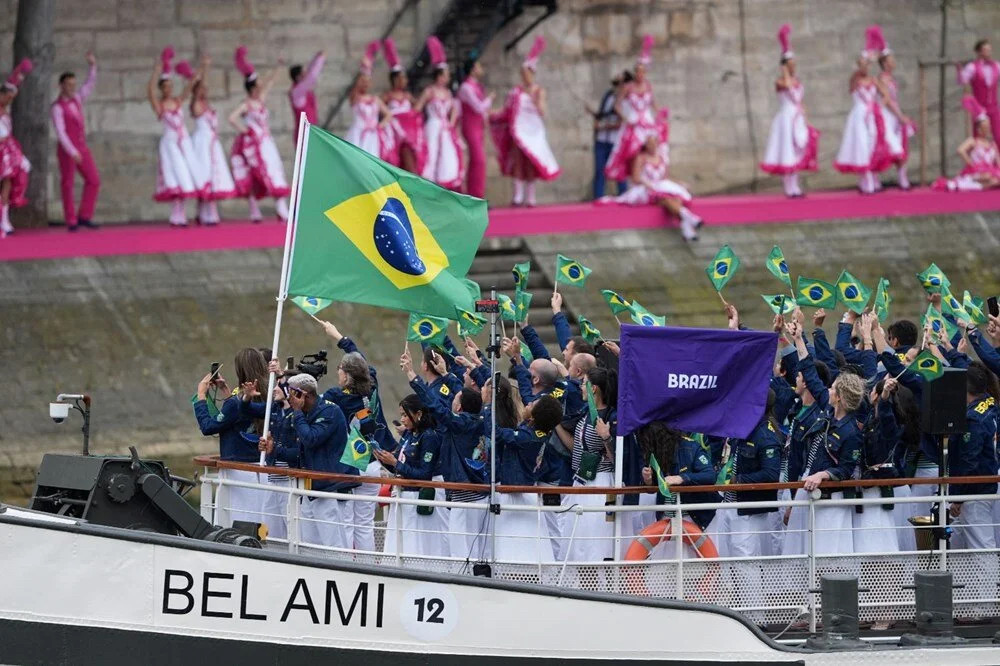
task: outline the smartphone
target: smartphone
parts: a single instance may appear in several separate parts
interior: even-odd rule
[[[401,422],[398,420],[394,420],[391,422],[393,426],[400,427],[401,427]]]
[[[987,303],[988,310],[989,314],[995,317],[1000,317],[1000,304],[998,304],[998,298],[995,296],[988,298]]]
[[[221,362],[214,362],[211,364],[210,371],[211,379],[214,380],[218,374],[219,371],[222,366]]]
[[[294,370],[295,364],[294,356],[288,356],[286,359],[286,363],[285,370],[287,371]]]

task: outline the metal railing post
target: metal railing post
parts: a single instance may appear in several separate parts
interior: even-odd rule
[[[293,489],[300,490],[304,488],[305,484],[305,480],[297,477],[290,478],[291,483],[285,486],[287,491],[286,512],[286,524],[288,543],[288,549],[289,553],[295,554],[299,552],[299,546],[301,538],[300,503],[302,496],[292,492]]]
[[[671,519],[671,537],[674,541],[675,549],[675,584],[676,588],[675,593],[675,597],[678,601],[683,599],[683,528],[680,510],[680,494],[676,493],[675,498],[674,514]]]
[[[815,547],[815,511],[816,507],[813,493],[818,491],[808,492],[808,575],[807,590],[811,590],[817,586],[816,579],[817,573]],[[810,633],[815,633],[817,628],[816,605],[815,594],[807,591],[808,597],[808,607],[810,615]]]
[[[395,552],[396,566],[402,568],[402,560],[401,556],[403,532],[402,528],[401,507],[401,503],[397,502],[393,504],[393,508],[395,515],[395,527],[396,537]],[[401,491],[396,494],[397,500],[401,495]]]
[[[204,467],[201,479],[200,490],[200,513],[202,518],[214,525],[213,488],[212,482],[209,478],[209,467]]]

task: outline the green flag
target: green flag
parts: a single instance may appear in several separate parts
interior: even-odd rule
[[[958,319],[970,320],[970,316],[964,309],[962,303],[951,293],[949,289],[945,288],[941,294],[941,301],[942,311]]]
[[[458,333],[460,337],[466,337],[478,335],[483,329],[488,322],[485,318],[476,313],[467,311],[457,307],[455,309],[458,326]]]
[[[939,359],[931,352],[925,349],[921,351],[907,367],[906,369],[911,371],[919,375],[927,382],[933,381],[943,375],[944,369]]]
[[[837,281],[836,288],[838,300],[842,303],[849,309],[859,314],[863,312],[871,296],[871,290],[852,275],[848,271],[844,270],[839,277]]]
[[[922,326],[927,328],[928,324],[935,335],[941,334],[946,336],[950,341],[958,331],[958,327],[943,317],[941,313],[931,303],[922,319]]]
[[[873,309],[880,322],[884,322],[888,319],[889,313],[889,305],[892,301],[888,291],[890,284],[889,280],[885,278],[880,278],[879,282],[876,288]]]
[[[950,286],[950,282],[944,273],[932,262],[929,267],[922,272],[917,274],[917,277],[925,291],[930,294],[942,293],[942,289],[946,289]]]
[[[587,278],[592,271],[577,261],[560,254],[557,255],[556,272],[556,282],[570,285],[578,287],[584,287]]]
[[[342,455],[339,463],[359,469],[361,472],[365,472],[372,456],[372,448],[370,443],[360,432],[355,425],[348,434],[348,439]]]
[[[515,291],[523,291],[527,289],[531,266],[530,261],[514,264],[512,271],[514,280]]]
[[[526,321],[529,313],[532,299],[532,294],[518,290],[515,294],[514,310],[515,309],[516,322],[523,323]]]
[[[799,276],[797,280],[797,288],[796,303],[801,306],[819,308],[834,309],[837,303],[836,290],[834,285],[821,280]]]
[[[332,304],[332,300],[312,297],[296,296],[289,299],[296,305],[308,314],[314,316],[320,311]]]
[[[603,290],[602,294],[613,314],[616,316],[620,313],[630,311],[630,304],[626,299],[616,292],[612,290]]]
[[[779,246],[775,245],[769,255],[766,262],[766,268],[776,277],[791,288],[791,279],[788,267],[782,252]]]
[[[590,381],[585,381],[583,385],[588,409],[588,422],[592,425],[596,424],[599,417],[598,410]]]
[[[520,355],[522,359],[525,364],[530,364],[534,359],[533,355],[530,350],[526,343],[522,340],[520,340]]]
[[[724,245],[717,253],[712,261],[706,269],[706,273],[717,291],[721,290],[735,274],[740,265],[740,260],[733,252],[729,245]]]
[[[633,310],[631,317],[632,321],[642,326],[665,326],[665,316],[656,316],[647,311],[644,308],[640,311]]]
[[[409,319],[407,333],[407,340],[432,345],[442,345],[447,332],[448,320],[423,314],[411,313]]]
[[[658,488],[661,495],[663,495],[667,502],[676,501],[673,494],[666,483],[660,467],[654,455],[650,454],[649,464]]]
[[[451,318],[456,305],[468,311],[475,308],[465,278],[488,225],[486,201],[449,192],[411,173],[392,166],[314,125],[308,127],[303,152],[292,262],[288,285],[288,295],[361,303]]]
[[[787,294],[778,294],[774,295],[761,295],[762,299],[765,301],[775,314],[785,315],[794,311],[795,307],[795,303]]]
[[[578,316],[578,320],[581,336],[592,345],[595,345],[601,338],[601,332],[589,320],[582,316]]]
[[[518,321],[517,316],[517,311],[515,305],[509,297],[503,294],[499,294],[498,297],[501,319],[505,321],[509,321],[514,322]]]
[[[733,466],[735,458],[735,454],[731,453],[726,462],[718,473],[715,485],[727,485],[732,482],[733,472]]]
[[[963,298],[963,308],[973,323],[977,325],[983,325],[988,323],[988,318],[984,309],[984,304],[982,299],[974,298],[968,290],[965,290]]]

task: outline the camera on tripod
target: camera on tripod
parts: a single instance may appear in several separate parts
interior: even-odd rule
[[[301,357],[295,368],[298,372],[308,374],[318,380],[326,374],[328,370],[327,350],[323,349],[315,353]]]

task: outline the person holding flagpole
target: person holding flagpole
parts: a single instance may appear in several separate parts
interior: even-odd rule
[[[0,89],[0,238],[4,238],[14,231],[9,219],[10,206],[19,207],[27,203],[24,197],[27,186],[31,164],[24,155],[19,143],[13,135],[12,119],[9,111],[10,105],[15,97],[23,79],[33,68],[32,62],[26,57],[16,66]]]
[[[425,112],[424,134],[427,147],[427,156],[421,176],[447,189],[457,191],[461,189],[463,181],[463,167],[462,146],[456,130],[459,108],[449,88],[451,76],[444,47],[438,38],[432,35],[427,40],[427,47],[434,70],[433,83],[424,90],[417,102],[416,110]]]
[[[367,46],[361,62],[359,71],[350,94],[351,109],[353,114],[352,122],[344,138],[349,142],[378,158],[385,159],[391,155],[394,137],[391,130],[387,131],[386,126],[392,116],[381,98],[369,92],[375,57],[380,47],[379,41],[372,41]]]
[[[408,77],[401,63],[395,43],[391,37],[383,41],[383,52],[390,69],[389,76],[390,90],[384,93],[382,98],[391,115],[391,126],[394,133],[393,149],[390,162],[412,173],[421,174],[426,158],[427,147],[424,139],[423,114],[414,109],[415,99],[408,89]]]

